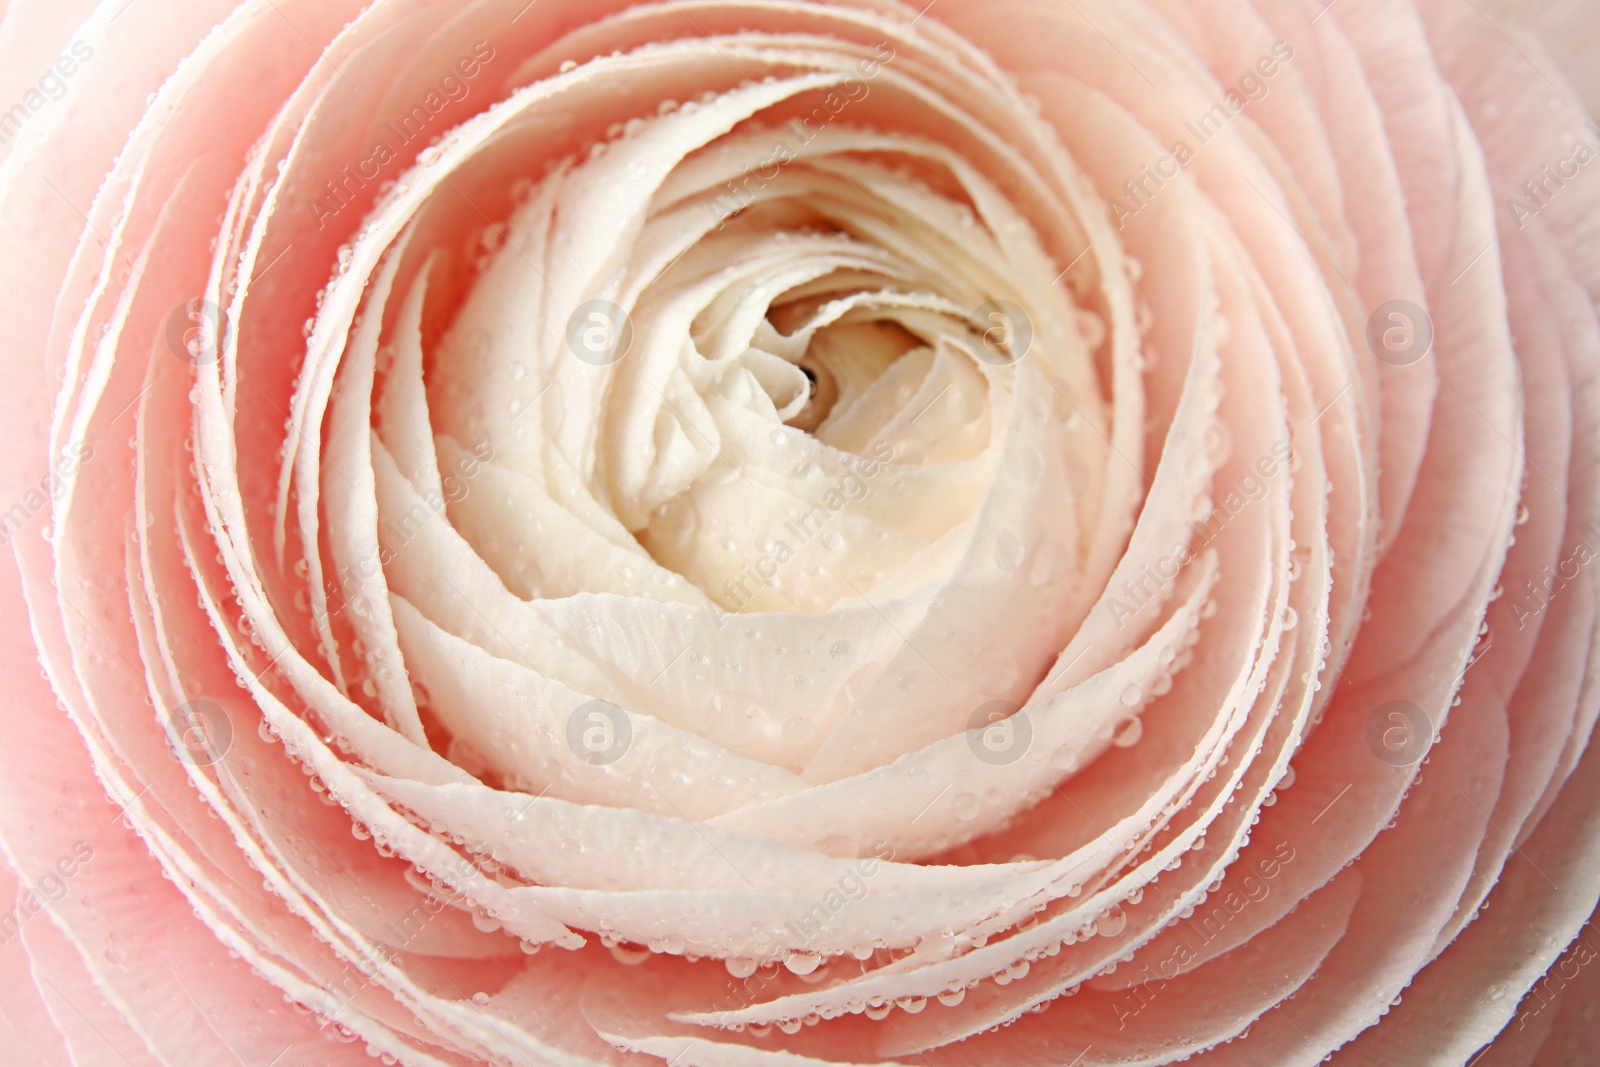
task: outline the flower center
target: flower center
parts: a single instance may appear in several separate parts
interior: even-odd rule
[[[456,406],[492,412],[501,401],[482,399],[485,382],[506,387],[505,418],[473,420],[472,438],[490,437],[502,458],[608,541],[630,540],[671,578],[647,570],[658,596],[676,578],[725,608],[817,612],[913,570],[918,581],[940,578],[956,558],[947,540],[967,527],[1013,419],[1019,369],[1028,362],[1068,383],[1093,377],[1071,308],[1030,224],[980,171],[937,142],[837,123],[790,145],[790,127],[708,122],[708,111],[739,108],[742,95],[782,95],[782,82],[737,89],[691,112],[688,106],[633,124],[579,163],[559,166],[531,190],[464,307],[436,364],[457,384]],[[521,537],[520,567],[540,568],[536,537]],[[686,153],[682,145],[700,125],[713,132]],[[537,367],[539,371],[507,382],[504,366]]]

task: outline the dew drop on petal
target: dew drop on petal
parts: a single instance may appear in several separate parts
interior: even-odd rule
[[[1136,716],[1126,719],[1113,738],[1113,744],[1118,747],[1125,748],[1133,746],[1141,739],[1143,730],[1142,720]]]
[[[1025,548],[1021,540],[1014,532],[1007,530],[1001,532],[996,538],[994,552],[996,565],[1002,571],[1008,573],[1016,571],[1022,564],[1025,554]]]
[[[1126,915],[1120,907],[1116,907],[1101,915],[1096,921],[1096,932],[1105,937],[1114,937],[1122,933],[1126,926]]]
[[[636,946],[630,948],[620,944],[613,944],[609,949],[612,956],[620,963],[630,966],[641,964],[650,957],[651,953],[645,948]]]
[[[814,953],[798,952],[788,952],[784,958],[784,965],[792,973],[802,976],[810,974],[820,966],[822,959],[820,955]]]

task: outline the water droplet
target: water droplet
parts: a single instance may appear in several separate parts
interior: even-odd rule
[[[793,717],[785,721],[782,728],[783,738],[786,743],[792,745],[803,745],[810,741],[814,735],[815,729],[814,723],[807,717],[802,715]]]
[[[1096,920],[1096,932],[1105,937],[1114,937],[1122,933],[1126,926],[1126,915],[1120,907],[1114,907]]]
[[[1007,530],[999,533],[996,538],[994,552],[995,563],[1000,570],[1007,573],[1017,570],[1022,564],[1025,554],[1025,546],[1014,532]]]
[[[1207,431],[1205,441],[1205,450],[1208,461],[1213,468],[1219,467],[1231,456],[1232,446],[1232,434],[1228,426],[1220,421],[1213,421]]]
[[[1107,331],[1103,318],[1095,312],[1087,309],[1078,309],[1075,316],[1077,329],[1086,347],[1092,352],[1098,349],[1105,342]]]
[[[641,964],[650,957],[651,953],[645,948],[637,946],[630,948],[619,943],[610,946],[609,950],[614,959],[627,966],[633,966]]]
[[[1041,452],[1033,446],[1029,446],[1022,451],[1018,459],[1020,471],[1024,484],[1031,488],[1037,487],[1042,481],[1045,471],[1045,463]]]
[[[1056,749],[1051,755],[1049,760],[1052,766],[1058,770],[1072,772],[1078,769],[1079,757],[1076,747],[1071,744],[1066,744]]]
[[[798,952],[788,952],[784,958],[784,965],[792,973],[802,976],[810,974],[818,968],[822,961],[822,957],[816,953]]]
[[[1154,323],[1154,315],[1149,305],[1142,302],[1136,307],[1135,322],[1137,332],[1142,336],[1150,332]],[[1142,349],[1140,355],[1144,355]]]
[[[1141,739],[1143,730],[1142,721],[1139,717],[1131,717],[1125,721],[1113,737],[1113,743],[1116,747],[1125,748],[1132,747]]]

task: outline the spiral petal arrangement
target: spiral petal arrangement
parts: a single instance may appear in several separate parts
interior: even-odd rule
[[[1299,2],[754,0],[210,3],[94,6],[73,31],[8,13],[0,46],[79,57],[59,112],[22,126],[0,165],[0,242],[8,269],[8,443],[25,471],[52,470],[40,531],[12,539],[30,633],[6,650],[28,710],[0,761],[0,842],[23,878],[73,855],[75,895],[21,930],[29,963],[0,965],[7,991],[38,1005],[40,1062],[94,1062],[95,1035],[135,1063],[819,1065],[1463,1063],[1494,1037],[1576,937],[1600,896],[1600,776],[1587,750],[1596,697],[1600,201],[1582,105],[1534,38],[1457,0]],[[1585,1024],[1552,1008],[1535,1030],[1554,1065]]]

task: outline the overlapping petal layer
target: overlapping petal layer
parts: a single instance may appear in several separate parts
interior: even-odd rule
[[[1466,4],[939,0],[920,11],[883,0],[577,0],[341,5],[273,2],[94,8],[70,39],[25,3],[0,21],[0,53],[30,63],[76,56],[55,110],[21,124],[0,165],[14,489],[17,632],[6,647],[27,741],[0,753],[0,845],[36,899],[44,870],[69,890],[21,931],[28,967],[0,957],[11,1035],[46,1062],[317,1063],[1029,1064],[1466,1062],[1575,938],[1600,894],[1595,805],[1596,453],[1600,199],[1592,127],[1539,44]],[[1581,1031],[1565,1008],[1502,1040],[1494,1054],[1554,1064]]]

